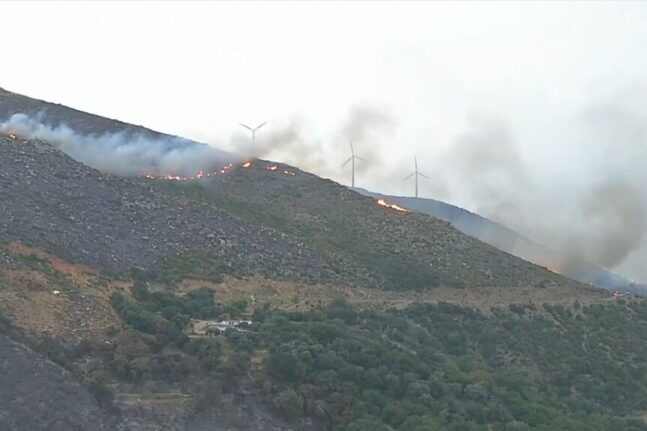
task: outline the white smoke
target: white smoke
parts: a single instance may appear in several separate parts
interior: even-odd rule
[[[389,159],[389,144],[392,140],[395,132],[396,122],[391,112],[383,107],[360,104],[351,107],[331,136],[319,138],[304,118],[297,116],[282,124],[274,124],[252,142],[247,135],[235,135],[231,141],[236,152],[248,157],[255,157],[281,161],[293,165],[321,176],[334,178],[345,184],[350,184],[350,166],[341,167],[342,163],[350,156],[350,143],[352,143],[356,155],[364,159],[356,163],[355,168],[358,185],[367,185],[369,178],[374,184],[377,177],[384,177],[385,168],[389,169],[393,160]]]
[[[40,140],[50,143],[76,160],[107,173],[128,176],[142,175],[148,173],[159,175],[169,174],[178,175],[191,175],[201,170],[217,170],[224,164],[235,160],[233,155],[216,149],[207,145],[176,137],[157,137],[136,132],[124,132],[83,135],[78,133],[63,123],[55,126],[45,123],[42,113],[32,116],[22,113],[16,113],[0,124],[0,132],[7,134],[15,134],[21,137]]]
[[[567,275],[589,264],[594,264],[607,269],[622,268],[624,274],[647,281],[647,272],[642,264],[623,265],[632,256],[644,262],[647,233],[647,192],[644,186],[647,182],[647,157],[643,149],[647,130],[644,112],[637,107],[644,105],[645,95],[634,94],[620,99],[598,101],[587,107],[580,123],[572,124],[582,142],[564,140],[563,145],[577,150],[577,158],[573,160],[566,155],[559,162],[571,168],[572,177],[556,175],[553,166],[535,163],[524,154],[518,141],[504,122],[491,119],[471,121],[466,131],[453,140],[449,151],[440,157],[438,175],[450,180],[452,199],[471,201],[477,213],[501,223],[557,251],[551,267]],[[525,250],[515,250],[516,254],[529,255]]]

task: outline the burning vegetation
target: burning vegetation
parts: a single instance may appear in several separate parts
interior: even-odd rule
[[[274,164],[266,167],[267,170],[273,172],[277,171],[279,170],[279,166],[275,164]],[[283,174],[291,176],[295,176],[296,174],[295,172],[285,169],[281,171]]]
[[[144,178],[151,180],[161,179],[171,181],[183,181],[198,180],[204,178],[226,175],[231,171],[234,166],[231,162],[217,171],[209,172],[200,171],[191,176],[168,175],[158,175],[150,173],[145,174]],[[266,170],[273,172],[281,172],[286,175],[291,176],[296,176],[295,172],[286,169],[280,170],[277,164],[267,165]],[[240,167],[246,169],[251,168],[253,162],[247,161],[240,165]]]
[[[386,200],[382,199],[377,199],[377,204],[383,207],[392,209],[401,212],[407,213],[411,213],[412,211],[410,210],[395,204],[387,202]]]
[[[233,164],[229,163],[230,164],[225,165],[220,169],[216,171],[210,172],[206,172],[202,171],[202,170],[191,176],[184,176],[172,175],[168,174],[159,176],[154,174],[149,173],[144,175],[144,179],[145,178],[150,180],[161,179],[172,181],[185,181],[201,179],[207,177],[217,176],[226,174],[233,168]],[[246,164],[251,162],[247,162]]]
[[[19,136],[14,133],[9,133],[6,131],[2,130],[1,132],[0,130],[0,135],[4,135],[13,140],[15,140],[19,138]]]

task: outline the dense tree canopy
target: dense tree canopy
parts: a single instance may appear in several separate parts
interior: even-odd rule
[[[220,311],[212,291],[202,289],[184,297],[150,292],[140,285],[133,289],[133,299],[114,295],[113,302],[133,332],[158,351],[163,346],[175,346],[202,364],[201,370],[229,379],[249,373],[252,358],[264,353],[263,367],[253,373],[269,404],[287,418],[310,417],[330,428],[347,431],[372,430],[501,430],[512,431],[535,430],[647,430],[647,425],[636,416],[647,399],[647,364],[642,360],[647,354],[647,305],[640,301],[584,306],[518,304],[486,314],[450,304],[415,304],[403,310],[374,311],[357,309],[338,299],[329,306],[307,312],[286,312],[266,308],[256,310],[249,332],[228,331],[224,338],[189,341],[181,331],[191,317],[216,317]],[[132,379],[152,378],[161,365],[142,359],[141,355],[125,355],[122,376]],[[235,359],[222,360],[222,342]],[[172,373],[178,380],[191,371]]]

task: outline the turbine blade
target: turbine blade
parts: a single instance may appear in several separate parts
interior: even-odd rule
[[[429,179],[429,177],[424,174],[420,173],[418,173],[418,175],[424,178]]]
[[[414,172],[410,174],[403,179],[403,181],[404,181],[410,178],[414,175],[415,175],[415,172]]]
[[[263,123],[256,127],[254,130],[258,130],[259,129],[267,123],[265,122],[263,122]]]
[[[363,161],[367,161],[368,162],[369,160],[365,158],[358,156],[354,156],[355,158]]]
[[[342,165],[342,167],[346,166],[353,158],[354,157],[351,157],[345,161]]]
[[[254,131],[255,130],[250,127],[244,124],[240,123],[239,123],[241,126],[246,128],[250,130],[250,131]]]
[[[352,143],[353,142],[349,140],[349,144],[351,149],[351,153],[354,157],[355,153],[354,155],[354,149]]]

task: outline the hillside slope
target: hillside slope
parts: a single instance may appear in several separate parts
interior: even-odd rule
[[[0,235],[8,240],[19,240],[70,260],[115,274],[124,274],[132,268],[168,273],[184,260],[194,261],[192,273],[183,274],[180,268],[178,276],[209,276],[217,280],[220,274],[247,275],[259,274],[279,278],[406,289],[439,286],[500,286],[571,284],[568,280],[500,251],[458,231],[445,222],[422,214],[400,212],[378,206],[375,202],[336,184],[302,172],[294,176],[268,170],[269,162],[256,161],[249,169],[235,168],[229,175],[195,182],[181,183],[160,180],[128,179],[105,175],[86,167],[46,144],[37,141],[0,136],[2,198],[0,208],[6,216],[0,223]]]
[[[294,273],[295,277],[331,279],[334,275],[328,264],[295,244],[282,238],[270,229],[251,225],[212,205],[200,205],[160,191],[145,180],[129,179],[106,175],[77,162],[45,143],[0,135],[0,210],[4,216],[0,223],[0,237],[30,244],[72,261],[113,274],[126,275],[131,268],[146,269],[165,262],[199,256],[211,262],[211,275],[217,278],[221,272],[266,273],[282,276]]]
[[[569,282],[464,235],[437,219],[418,214],[402,214],[376,206],[373,200],[364,198],[336,184],[289,167],[269,172],[270,163],[259,161],[249,169],[233,168],[229,175],[189,184],[164,184],[113,177],[94,171],[35,141],[1,137],[3,195],[2,208],[8,216],[1,226],[0,235],[9,240],[21,240],[70,260],[117,274],[123,274],[132,268],[160,273],[159,278],[191,276],[217,280],[222,272],[237,275],[263,274],[306,281],[410,289],[443,285],[460,286],[530,286]],[[36,114],[42,123],[57,126],[64,125],[81,134],[129,133],[145,134],[166,142],[167,135],[61,106],[0,90],[0,119],[17,113]],[[195,269],[191,275],[179,267],[178,261],[193,260]],[[286,168],[292,175],[282,175]]]
[[[524,285],[542,286],[554,283],[572,283],[544,269],[523,261],[462,233],[444,221],[423,214],[399,211],[381,206],[373,199],[364,197],[340,185],[297,170],[289,166],[260,161],[253,164],[252,169],[242,170],[224,178],[218,178],[194,186],[194,195],[236,212],[239,216],[256,223],[276,222],[274,227],[308,246],[315,252],[346,265],[367,268],[366,277],[373,277],[382,285],[397,289],[422,288],[436,285],[457,286],[487,286],[510,287]],[[168,185],[189,196],[189,191],[181,191],[182,185]],[[297,172],[296,176],[282,175],[284,170]]]
[[[377,198],[382,198],[419,212],[425,213],[449,222],[462,232],[479,239],[495,247],[526,260],[542,266],[553,267],[563,260],[558,251],[539,244],[500,224],[461,208],[434,199],[384,195],[359,188],[353,189],[366,196]],[[641,285],[633,284],[625,278],[606,270],[590,264],[581,264],[565,275],[580,282],[594,285],[611,290],[619,289],[623,291],[627,290],[637,294],[647,294],[647,288]]]
[[[2,382],[2,389],[0,393],[0,430],[34,430],[85,431],[105,429],[105,416],[88,390],[82,386],[72,374],[23,345],[19,344],[0,334],[0,378]]]

